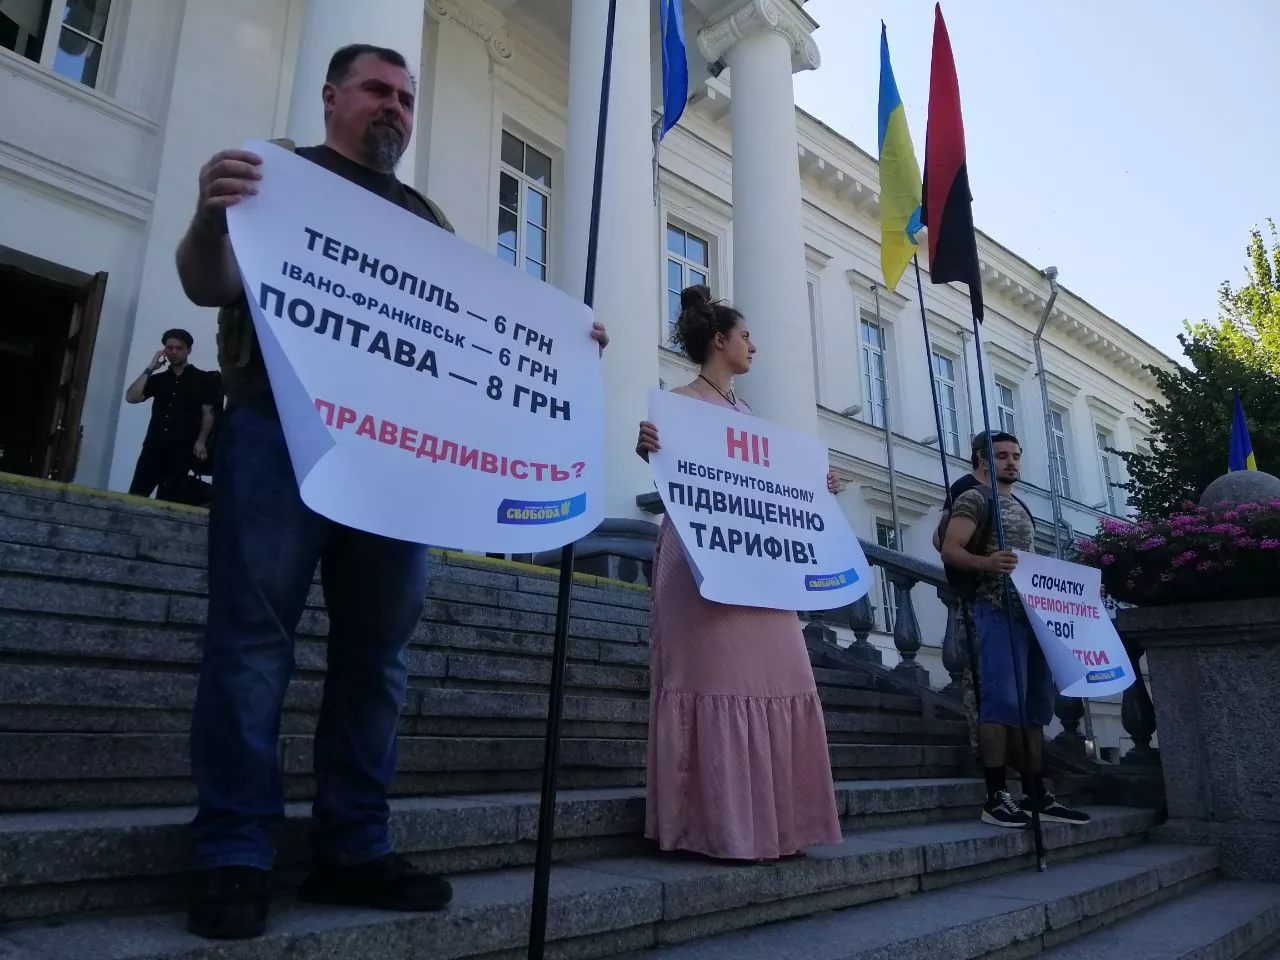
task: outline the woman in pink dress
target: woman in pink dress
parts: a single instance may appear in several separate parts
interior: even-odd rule
[[[808,846],[839,843],[841,838],[822,710],[797,613],[719,604],[701,598],[672,523],[664,521],[654,554],[651,659],[651,707],[648,742],[646,835],[666,851],[688,851],[719,859],[770,861],[801,853]],[[684,289],[675,337],[688,357],[701,366],[698,378],[672,392],[750,414],[750,407],[733,392],[733,376],[749,371],[755,351],[742,315],[728,304],[712,301],[705,286]],[[659,449],[657,427],[642,422],[636,451],[642,458]],[[826,480],[833,493],[840,488],[832,472]]]

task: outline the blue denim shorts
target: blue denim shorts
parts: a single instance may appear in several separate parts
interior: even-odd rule
[[[1019,607],[1010,615],[986,602],[974,604],[973,612],[977,635],[980,678],[979,693],[979,720],[1009,726],[1047,726],[1053,721],[1056,692],[1051,673],[1024,611]],[[1019,704],[1018,687],[1020,683],[1025,693],[1025,722]]]

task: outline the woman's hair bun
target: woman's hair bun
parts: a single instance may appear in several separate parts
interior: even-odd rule
[[[682,311],[687,310],[701,306],[711,301],[711,293],[709,287],[705,285],[696,285],[683,288],[680,297],[680,304]]]
[[[741,318],[741,314],[727,303],[712,300],[710,288],[705,285],[693,285],[682,290],[680,296],[681,311],[676,322],[674,333],[675,342],[691,360],[699,364],[706,362],[712,341],[717,334],[728,336]]]

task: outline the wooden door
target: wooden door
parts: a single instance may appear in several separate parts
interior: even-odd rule
[[[107,273],[99,272],[81,289],[74,308],[64,346],[54,402],[44,466],[42,473],[47,479],[69,482],[74,478],[83,434],[81,420],[101,309],[108,277]]]

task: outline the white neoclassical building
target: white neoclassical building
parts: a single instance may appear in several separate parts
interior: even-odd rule
[[[214,365],[214,315],[185,301],[173,267],[173,250],[194,208],[197,169],[216,150],[268,135],[315,143],[323,137],[319,88],[333,49],[357,40],[396,47],[418,68],[417,134],[398,172],[441,204],[464,239],[579,296],[582,291],[607,6],[599,0],[0,0],[0,431],[0,469],[118,490],[127,488],[149,411],[123,404],[124,391],[174,325],[194,332],[196,365]],[[758,413],[820,435],[849,486],[842,500],[859,535],[886,544],[894,537],[885,426],[890,417],[901,547],[926,559],[940,495],[939,443],[958,474],[981,415],[967,300],[959,287],[925,285],[925,313],[933,348],[927,357],[918,298],[908,282],[876,303],[871,285],[879,279],[877,165],[873,156],[794,106],[792,73],[820,68],[820,45],[800,0],[683,0],[693,94],[682,121],[664,140],[655,197],[651,128],[661,104],[656,0],[619,0],[595,308],[614,338],[606,357],[609,514],[619,519],[644,519],[635,498],[653,489],[646,467],[632,452],[648,386],[684,383],[694,368],[668,348],[672,309],[681,286],[702,281],[745,312],[760,350],[754,370],[738,387]],[[1107,448],[1142,449],[1148,431],[1135,405],[1155,391],[1145,365],[1171,362],[1156,349],[1067,289],[1047,308],[1051,285],[1040,269],[985,235],[979,238],[988,317],[984,329],[992,416],[1025,442],[1026,498],[1051,543],[1050,460],[1062,476],[1061,530],[1089,532],[1102,514],[1126,512],[1120,462]],[[919,604],[925,638],[941,637],[941,609]],[[1046,309],[1043,345],[1045,413],[1032,340]],[[943,431],[935,427],[929,376],[939,389]]]

